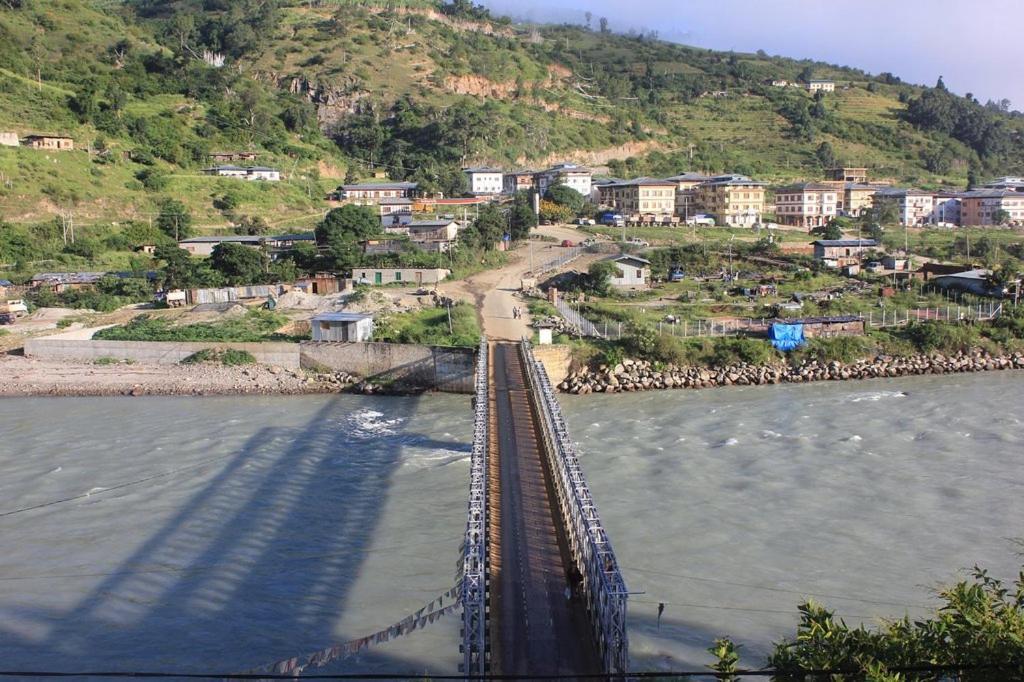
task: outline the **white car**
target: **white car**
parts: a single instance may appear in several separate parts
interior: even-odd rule
[[[646,241],[636,237],[634,237],[629,239],[626,243],[635,246],[643,248],[649,247],[651,245]]]

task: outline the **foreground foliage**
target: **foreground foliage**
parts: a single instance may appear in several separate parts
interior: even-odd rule
[[[257,342],[277,340],[295,340],[286,335],[279,334],[276,330],[288,323],[288,318],[282,315],[260,310],[252,310],[241,316],[219,321],[176,326],[168,319],[142,315],[135,318],[127,324],[101,330],[94,335],[94,339],[129,341],[159,341],[192,342],[212,341],[225,342]]]

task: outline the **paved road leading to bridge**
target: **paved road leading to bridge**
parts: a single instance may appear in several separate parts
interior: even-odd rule
[[[497,434],[491,445],[491,632],[493,673],[524,675],[564,675],[601,673],[601,665],[586,617],[584,603],[574,595],[567,600],[569,554],[558,518],[557,502],[549,489],[547,472],[523,374],[522,362],[515,344],[492,345],[492,433]]]

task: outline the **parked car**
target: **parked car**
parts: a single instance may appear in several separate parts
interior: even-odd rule
[[[685,273],[682,269],[676,268],[672,269],[669,275],[669,282],[676,282],[683,281],[685,277]]]
[[[4,312],[0,312],[0,325],[14,324],[15,320],[15,317],[13,313]]]
[[[577,222],[578,225],[583,226],[591,226],[596,225],[596,221],[594,219],[584,218],[580,218]]]
[[[570,240],[566,239],[561,242],[561,246],[564,247],[573,247],[574,243]]]
[[[633,237],[628,239],[626,243],[630,245],[636,246],[642,248],[650,247],[650,243],[637,237]]]
[[[593,236],[582,241],[580,245],[587,247],[592,246],[597,244],[597,240]]]

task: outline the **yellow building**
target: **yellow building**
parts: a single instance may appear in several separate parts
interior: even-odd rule
[[[675,198],[675,211],[677,215],[685,220],[699,213],[697,205],[697,188],[702,184],[709,181],[711,177],[696,173],[685,173],[667,178],[668,181],[675,183],[676,187]]]
[[[714,177],[697,187],[696,205],[701,211],[714,215],[720,225],[749,227],[759,223],[764,210],[765,196],[765,183],[754,181],[748,177],[740,175],[723,175]]]
[[[631,180],[611,183],[598,186],[600,204],[623,214],[637,214],[674,215],[676,210],[676,183],[669,180],[662,180],[651,178],[638,178]]]

